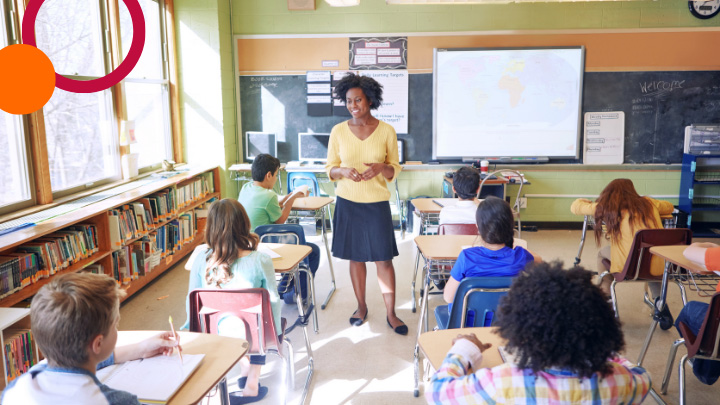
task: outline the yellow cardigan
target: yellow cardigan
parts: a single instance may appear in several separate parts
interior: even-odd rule
[[[382,121],[371,135],[366,140],[361,140],[352,133],[347,121],[334,125],[331,133],[328,148],[328,156],[326,171],[331,180],[330,171],[336,167],[344,167],[355,168],[360,174],[369,168],[363,163],[383,163],[391,165],[394,169],[393,179],[387,180],[381,173],[371,180],[357,182],[344,178],[338,180],[336,195],[350,201],[362,203],[370,203],[390,200],[390,192],[385,182],[393,182],[401,170],[399,163],[396,132],[392,126]]]
[[[621,236],[617,244],[611,244],[611,272],[616,273],[622,272],[631,248],[635,232],[646,228],[640,224],[631,229],[627,212],[623,216],[620,229]],[[647,199],[653,205],[653,226],[649,229],[658,229],[663,227],[661,217],[671,215],[674,208],[672,204],[666,201],[661,201],[646,197],[642,197]],[[597,204],[586,199],[576,199],[571,206],[571,213],[578,215],[594,215]],[[652,257],[651,274],[656,275],[662,275],[664,270],[664,263],[659,257]],[[596,269],[601,273],[605,269]],[[596,224],[596,226],[602,226],[602,224]]]

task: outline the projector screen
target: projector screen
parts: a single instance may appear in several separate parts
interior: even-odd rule
[[[579,143],[581,132],[581,106],[584,65],[584,47],[555,47],[551,48],[463,48],[434,50],[434,102],[433,159],[518,158],[526,157],[579,158]]]

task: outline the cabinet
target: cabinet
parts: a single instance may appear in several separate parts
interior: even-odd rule
[[[0,390],[4,389],[10,381],[18,376],[20,372],[28,369],[38,362],[40,357],[37,347],[34,343],[30,333],[30,310],[23,308],[0,308],[0,349],[2,349],[2,360],[3,364],[4,378],[0,380]]]
[[[684,154],[683,156],[679,197],[679,209],[688,216],[685,224],[678,223],[678,227],[687,227],[692,229],[694,237],[720,237],[720,154],[708,155],[700,155]]]
[[[18,272],[11,289],[0,283],[0,287],[5,287],[0,303],[0,307],[11,307],[32,296],[55,275],[84,270],[104,273],[116,279],[127,292],[126,299],[146,285],[194,250],[204,239],[203,226],[197,227],[196,209],[214,198],[220,198],[220,181],[218,167],[210,168],[192,168],[168,178],[159,178],[134,188],[63,215],[40,222],[34,226],[0,236],[0,259],[16,256],[23,250],[27,252],[30,246],[44,245],[49,260],[42,260],[37,273]],[[46,241],[74,233],[86,233],[85,237],[75,237],[68,256],[58,258],[57,252],[53,255]],[[167,198],[167,205],[160,209],[155,202],[151,208],[149,200],[161,197]],[[163,245],[164,250],[151,250],[160,248],[160,237],[165,241],[172,237],[173,243]],[[136,250],[138,246],[148,246],[147,256]],[[126,252],[124,266],[125,273],[121,273],[122,266],[121,252]],[[143,256],[148,266],[139,266],[142,260],[139,256]],[[6,272],[0,281],[4,282],[9,279]],[[133,220],[134,224],[128,230],[127,225]],[[129,269],[138,270],[127,275]],[[150,259],[155,266],[150,268]],[[147,212],[141,207],[147,207]]]

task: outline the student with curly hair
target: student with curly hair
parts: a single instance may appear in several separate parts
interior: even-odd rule
[[[397,137],[392,126],[373,117],[370,112],[382,104],[382,86],[372,78],[351,74],[344,77],[335,87],[335,98],[345,103],[353,118],[334,126],[331,132],[326,169],[329,178],[337,183],[336,193],[337,198],[333,220],[333,234],[332,248],[333,256],[350,261],[350,274],[358,307],[349,319],[350,325],[357,326],[363,325],[368,313],[366,302],[366,262],[375,262],[380,286],[386,308],[386,319],[389,326],[398,334],[407,335],[409,329],[395,314],[395,274],[392,260],[398,253],[389,203],[390,193],[386,183],[394,181],[401,169],[398,160]]]
[[[600,194],[596,202],[581,198],[572,203],[571,212],[577,215],[594,215],[595,223],[595,236],[598,247],[602,241],[604,227],[611,246],[605,246],[598,252],[597,269],[601,274],[604,270],[603,259],[610,259],[610,272],[615,273],[622,272],[631,248],[634,236],[637,231],[647,229],[659,229],[663,227],[661,216],[671,214],[674,208],[671,203],[641,196],[637,193],[631,180],[627,179],[615,179],[608,184]],[[651,267],[651,275],[663,275],[663,261],[659,258],[653,257]],[[609,296],[612,277],[606,277],[602,280],[601,288]],[[648,285],[654,297],[658,297],[660,290],[660,283],[651,281]]]
[[[516,364],[505,363],[490,369],[480,369],[483,351],[496,349],[479,341],[475,335],[458,335],[442,365],[432,378],[426,393],[427,402],[437,404],[504,403],[522,404],[529,403],[558,404],[638,404],[643,401],[651,386],[649,374],[644,370],[618,355],[624,349],[624,340],[620,325],[601,290],[591,282],[592,274],[579,267],[564,271],[560,262],[538,264],[520,274],[498,308],[497,333],[508,342],[504,348],[516,359]]]

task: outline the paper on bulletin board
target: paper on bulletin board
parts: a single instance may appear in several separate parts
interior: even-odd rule
[[[624,160],[624,112],[620,111],[614,111],[610,112],[586,112],[584,118],[584,164],[594,165],[611,164],[622,164]]]
[[[409,78],[407,70],[364,70],[359,72],[360,75],[372,77],[383,86],[383,101],[381,106],[376,110],[371,111],[372,115],[376,118],[392,125],[398,134],[408,134],[408,98]]]

